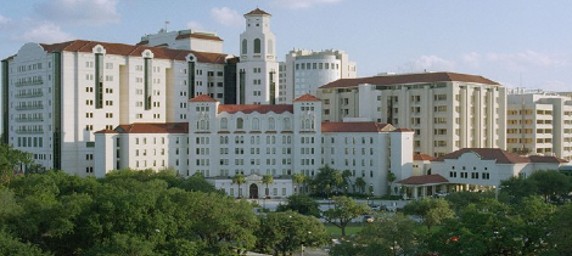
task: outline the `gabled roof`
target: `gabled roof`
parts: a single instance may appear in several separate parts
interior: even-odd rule
[[[257,8],[253,10],[243,15],[246,15],[244,16],[249,15],[272,15],[258,8]]]
[[[493,85],[501,85],[497,82],[493,81],[481,76],[448,72],[426,72],[424,73],[405,74],[393,75],[387,75],[357,78],[349,78],[336,80],[320,87],[320,89],[331,88],[335,88],[356,87],[360,84],[387,85],[398,85],[414,83],[453,82],[454,81],[479,83]]]
[[[321,101],[320,99],[310,94],[305,94],[295,99],[293,102],[312,102]]]
[[[204,94],[200,95],[199,95],[189,100],[191,102],[216,102],[218,101],[214,99],[208,95]]]
[[[40,44],[46,52],[60,52],[64,51],[71,52],[92,52],[93,47],[97,45],[102,45],[105,49],[107,54],[112,54],[126,56],[141,56],[142,52],[148,49],[154,54],[154,58],[163,59],[178,60],[185,61],[187,54],[194,54],[199,62],[204,63],[211,63],[224,64],[227,54],[214,53],[194,51],[173,49],[162,47],[152,47],[141,45],[134,45],[115,43],[93,41],[79,40],[71,41],[53,44]]]
[[[539,163],[568,163],[568,161],[564,159],[558,158],[554,156],[546,156],[536,155],[532,155],[527,157],[532,161],[530,162]]]
[[[430,174],[432,175],[427,175],[411,176],[407,178],[397,182],[398,183],[403,184],[414,185],[431,184],[446,183],[450,182],[447,179],[438,174]]]
[[[370,122],[322,122],[321,127],[321,132],[325,133],[328,132],[376,132],[374,133],[381,132],[387,132],[392,131],[396,128],[389,124]]]
[[[181,123],[135,123],[127,125],[120,125],[114,129],[119,133],[188,133],[188,122],[183,122]]]
[[[249,114],[255,112],[262,114],[267,114],[265,113],[273,112],[277,114],[282,114],[280,113],[288,112],[293,113],[293,105],[290,104],[272,105],[244,104],[242,105],[219,105],[218,109],[218,113],[226,112],[227,113],[232,114],[240,112],[245,114]]]
[[[446,159],[459,159],[463,154],[468,153],[474,153],[480,156],[481,160],[496,160],[496,163],[504,164],[525,163],[530,162],[530,158],[520,156],[520,155],[502,150],[498,148],[464,148],[434,159],[433,161],[437,161],[442,162]]]
[[[435,159],[435,158],[429,155],[421,153],[417,154],[416,153],[413,157],[413,160],[418,161],[431,161]]]

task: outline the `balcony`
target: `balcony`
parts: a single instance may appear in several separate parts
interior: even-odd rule
[[[35,118],[15,118],[15,121],[20,122],[42,122],[45,120],[41,117],[37,117]]]
[[[40,105],[28,105],[16,106],[15,109],[18,110],[33,110],[44,109],[44,108],[43,104],[38,104]]]
[[[44,95],[43,92],[40,91],[38,92],[22,93],[16,94],[15,97],[18,98],[27,98],[40,97]]]
[[[41,129],[17,129],[15,132],[18,134],[41,134],[43,133],[43,129],[39,128]]]
[[[18,87],[26,86],[39,85],[43,84],[43,79],[36,79],[38,80],[29,81],[25,81],[15,82],[15,86]]]

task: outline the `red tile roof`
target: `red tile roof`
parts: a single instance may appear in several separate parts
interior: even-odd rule
[[[200,33],[187,33],[185,34],[181,34],[176,37],[177,40],[189,38],[203,39],[207,40],[216,41],[222,41],[224,40],[217,36],[212,34]]]
[[[255,9],[243,15],[272,15],[258,8]]]
[[[128,125],[120,125],[114,129],[119,133],[188,133],[188,125],[187,121],[182,123],[135,123]]]
[[[446,183],[450,182],[447,179],[438,174],[434,174],[430,175],[411,176],[407,178],[397,182],[398,183],[403,184],[414,185],[431,184]]]
[[[241,112],[245,114],[249,114],[255,112],[262,114],[267,114],[265,113],[273,112],[277,114],[282,114],[280,113],[288,112],[293,113],[293,105],[288,104],[276,105],[266,105],[250,104],[248,105],[219,105],[218,109],[218,113],[226,112],[227,113],[232,114],[236,113]]]
[[[414,132],[414,130],[407,128],[398,128],[394,130],[392,131],[394,132]]]
[[[142,52],[148,49],[153,52],[155,58],[161,59],[180,60],[184,61],[187,55],[191,53],[195,55],[200,63],[210,63],[225,64],[225,58],[229,55],[225,54],[193,51],[173,49],[161,47],[152,47],[141,45],[132,45],[116,43],[101,42],[95,41],[76,40],[71,41],[53,44],[40,44],[46,52],[59,52],[63,51],[74,52],[91,52],[96,45],[102,45],[105,49],[107,54],[112,54],[126,56],[141,56]]]
[[[190,98],[190,102],[216,102],[218,101],[209,96],[205,94],[201,94],[203,95],[199,95],[191,99]]]
[[[385,132],[392,131],[396,128],[389,124],[378,123],[372,122],[322,122],[321,127],[321,132],[325,133],[326,132]]]
[[[328,88],[335,88],[356,87],[360,84],[364,84],[366,83],[376,85],[399,85],[413,83],[422,83],[445,82],[455,81],[480,83],[485,84],[501,86],[499,83],[488,79],[481,76],[448,72],[436,72],[434,73],[420,73],[410,74],[390,75],[376,76],[360,78],[356,78],[340,79],[329,83],[320,87],[321,89]]]
[[[100,131],[95,132],[96,134],[100,133],[104,134],[111,133],[118,133],[114,130],[105,129]]]
[[[564,159],[562,159],[552,156],[530,155],[532,156],[528,156],[531,162],[538,163],[568,163],[568,161]]]
[[[320,99],[310,94],[305,94],[295,99],[293,102],[310,102],[321,101]]]
[[[517,163],[525,163],[530,162],[529,158],[525,157],[496,148],[464,148],[437,158],[433,160],[442,162],[446,159],[459,159],[463,154],[472,152],[480,156],[481,160],[496,160],[496,163],[504,164]]]
[[[429,155],[420,153],[419,154],[415,154],[413,157],[413,160],[418,161],[431,161],[435,159],[435,158]]]

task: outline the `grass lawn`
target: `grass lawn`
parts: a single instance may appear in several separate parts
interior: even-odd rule
[[[362,223],[351,223],[353,224],[348,224],[346,227],[346,235],[352,235],[357,233],[362,230],[364,224]],[[326,229],[328,234],[333,237],[337,237],[341,236],[341,229],[338,227],[328,223],[329,224],[325,224]]]

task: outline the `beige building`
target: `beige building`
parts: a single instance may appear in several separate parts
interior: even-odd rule
[[[380,122],[390,123],[396,127],[409,128],[415,131],[414,148],[415,153],[423,153],[435,156],[440,156],[462,148],[506,148],[506,97],[505,88],[498,83],[480,76],[447,72],[393,75],[384,75],[352,79],[341,79],[320,87],[317,94],[323,103],[323,121],[338,121],[352,119],[363,119]]]
[[[567,96],[563,96],[553,93],[538,91],[524,91],[520,89],[509,91],[507,98],[507,151],[523,154],[532,154],[551,155],[568,160],[572,160],[572,98]]]

